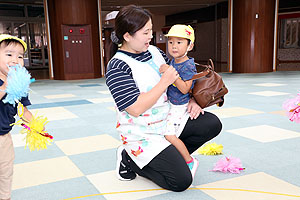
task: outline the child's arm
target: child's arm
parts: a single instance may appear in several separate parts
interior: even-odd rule
[[[178,89],[179,89],[181,93],[186,94],[190,91],[193,81],[192,80],[184,81],[182,79],[178,78],[174,83]]]
[[[178,78],[174,83],[178,89],[179,89],[181,93],[186,94],[190,91],[193,81],[192,80],[188,81],[183,81],[182,79]],[[159,69],[160,74],[161,73],[164,73],[170,66],[166,64],[162,64]]]
[[[178,138],[174,135],[165,135],[165,138],[172,144],[173,144],[180,153],[186,162],[188,162],[192,160],[193,159],[190,155],[184,143]]]
[[[24,105],[24,111],[22,119],[26,122],[30,122],[32,118],[32,114]]]

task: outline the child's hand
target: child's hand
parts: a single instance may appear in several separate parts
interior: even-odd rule
[[[160,74],[161,73],[164,73],[170,66],[166,64],[162,64],[159,69]]]

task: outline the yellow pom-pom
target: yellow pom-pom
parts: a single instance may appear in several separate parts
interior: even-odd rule
[[[223,146],[224,145],[219,145],[215,143],[209,143],[203,146],[198,149],[198,153],[204,155],[217,155],[222,154]]]
[[[31,151],[45,149],[47,149],[47,145],[49,145],[54,140],[50,138],[51,137],[52,137],[44,131],[44,128],[47,123],[47,118],[42,116],[33,116],[29,123],[25,123],[21,120],[20,120],[14,124],[24,127],[20,132],[22,134],[26,134],[26,141],[25,148],[28,146],[30,150]],[[50,136],[50,137],[48,137],[46,136]]]

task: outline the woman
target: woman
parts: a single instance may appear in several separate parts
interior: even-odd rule
[[[109,62],[106,77],[106,83],[115,101],[117,109],[117,129],[123,144],[117,151],[117,175],[120,180],[131,180],[135,178],[137,174],[147,178],[163,188],[174,191],[183,191],[191,185],[192,181],[192,177],[191,172],[185,161],[176,148],[172,145],[164,138],[163,134],[166,130],[166,118],[169,112],[170,106],[167,100],[166,89],[179,77],[176,71],[173,67],[169,67],[162,75],[159,72],[159,65],[170,62],[167,56],[159,49],[149,44],[152,38],[152,19],[151,15],[148,11],[133,5],[122,8],[119,12],[115,21],[115,31],[112,37],[112,41],[120,46],[119,50]],[[190,154],[196,150],[206,142],[218,135],[222,127],[221,123],[217,117],[211,113],[205,112],[196,104],[194,100],[191,100],[188,107],[189,115],[184,116],[181,130],[178,134],[179,138],[184,142]],[[204,114],[199,116],[200,112]]]

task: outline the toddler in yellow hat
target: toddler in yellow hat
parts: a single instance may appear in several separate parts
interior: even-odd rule
[[[27,46],[24,41],[17,37],[5,34],[1,34],[0,37],[0,199],[11,199],[11,193],[13,170],[13,164],[15,155],[14,153],[14,149],[10,132],[12,128],[11,124],[15,122],[14,116],[17,114],[17,106],[15,102],[13,104],[8,102],[5,103],[4,99],[8,96],[7,90],[8,82],[8,76],[11,66],[22,66],[23,68],[24,63],[23,59]],[[27,96],[20,99],[18,101],[24,105],[24,116],[27,120],[31,120],[32,115],[30,111],[25,107],[31,104]]]
[[[177,25],[172,26],[166,36],[168,39],[168,52],[173,58],[169,65],[163,64],[160,68],[160,73],[164,73],[170,65],[174,67],[177,71],[180,77],[173,83],[175,84],[169,86],[167,91],[168,99],[171,104],[171,109],[167,121],[167,130],[165,134],[165,138],[175,146],[181,154],[185,160],[191,171],[193,178],[199,163],[194,157],[190,155],[186,147],[182,141],[178,138],[180,135],[188,118],[183,119],[183,117],[188,110],[187,106],[190,99],[189,91],[193,88],[194,82],[190,80],[193,76],[193,75],[197,73],[194,61],[194,59],[187,56],[187,53],[193,49],[195,39],[195,35],[194,31],[192,27],[188,25],[177,24]],[[203,109],[200,113],[204,114]]]

